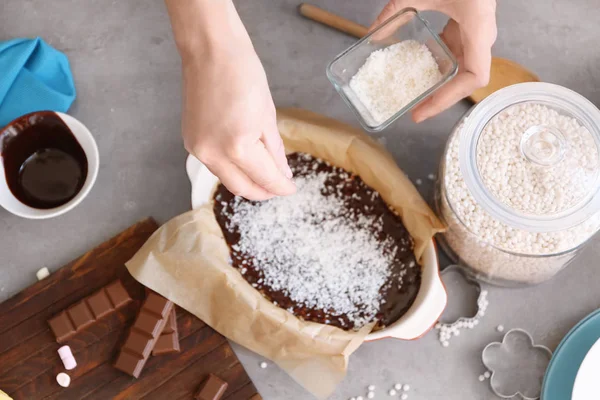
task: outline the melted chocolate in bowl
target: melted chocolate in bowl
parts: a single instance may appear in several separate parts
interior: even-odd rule
[[[240,271],[243,277],[273,303],[305,320],[336,326],[343,329],[356,329],[376,319],[379,327],[390,325],[408,311],[417,296],[421,281],[421,269],[414,256],[412,239],[398,216],[392,211],[376,192],[365,184],[361,178],[306,154],[294,153],[287,158],[298,185],[298,207],[283,208],[285,215],[277,204],[294,200],[281,198],[264,202],[252,202],[233,195],[221,184],[214,194],[214,213],[230,248],[232,265]],[[249,226],[243,226],[239,221],[262,226],[264,241],[253,241],[258,231]],[[319,184],[315,196],[306,197],[310,186],[307,181]],[[307,294],[313,286],[317,285],[313,299]],[[371,285],[370,296],[362,292],[362,288]],[[268,236],[271,232],[282,237],[273,239]],[[280,282],[286,282],[293,288],[282,286]],[[299,216],[289,216],[299,212],[306,213]],[[283,245],[279,243],[292,243],[294,247]],[[347,309],[352,311],[344,313],[339,310]],[[323,243],[317,236],[323,234]],[[269,255],[271,249],[278,254]],[[295,264],[288,260],[298,260]]]
[[[58,115],[52,112],[39,112],[22,117],[0,131],[0,154],[4,167],[7,184],[13,195],[21,202],[31,207],[39,209],[50,209],[66,204],[76,196],[83,186],[87,175],[88,164],[85,152],[71,131]]]

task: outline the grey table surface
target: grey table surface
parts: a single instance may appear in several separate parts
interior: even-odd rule
[[[96,138],[101,156],[98,180],[89,197],[79,207],[64,216],[46,221],[34,221],[18,218],[0,209],[0,301],[7,299],[35,281],[35,271],[44,266],[55,269],[147,215],[162,222],[190,208],[190,186],[184,171],[185,152],[180,137],[180,63],[162,0],[92,1],[57,0],[4,0],[0,9],[0,39],[39,35],[70,57],[79,97],[70,112],[88,126]],[[411,384],[410,399],[494,399],[487,382],[477,380],[484,370],[480,354],[485,345],[502,337],[494,328],[499,324],[527,329],[538,343],[554,348],[574,323],[600,306],[599,242],[595,239],[569,268],[546,284],[523,289],[489,288],[489,308],[485,317],[477,328],[453,339],[450,348],[441,348],[434,331],[417,341],[405,342],[388,339],[363,345],[351,356],[347,375],[331,398],[344,399],[364,393],[368,384],[378,386],[377,398],[389,398],[384,391],[397,381]],[[600,106],[600,53],[598,46],[600,11],[597,0],[498,0],[499,35],[493,54],[516,60],[538,73],[543,80],[570,87]],[[297,0],[255,0],[236,3],[265,67],[276,105],[303,107],[359,126],[329,83],[323,71],[331,59],[355,40],[297,16]],[[383,133],[386,145],[402,169],[413,179],[423,178],[422,194],[431,201],[434,185],[425,177],[436,170],[451,128],[470,105],[464,102],[431,120],[416,126],[406,116]],[[237,346],[237,353],[265,399],[307,399],[311,396],[276,366],[259,369],[260,357]],[[386,1],[322,0],[314,3],[368,26]],[[445,21],[439,14],[425,15],[439,29]]]

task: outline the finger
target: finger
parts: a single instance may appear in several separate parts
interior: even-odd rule
[[[491,49],[496,36],[495,18],[488,21],[482,21],[478,23],[465,24],[460,28],[461,32],[461,40],[463,44],[463,49],[464,69],[474,74],[478,83],[478,87],[482,87],[488,85],[490,73],[492,56]]]
[[[403,8],[402,5],[407,1],[400,1],[390,0],[382,10],[376,19],[369,28],[369,32],[373,30],[380,25],[390,18]]]
[[[293,175],[288,163],[283,142],[278,130],[274,117],[272,120],[264,130],[261,140],[272,157],[280,171],[289,179],[291,179]]]
[[[411,7],[417,9],[418,11],[422,11],[431,9],[430,1],[426,0],[390,0],[386,5],[376,19],[369,28],[369,32],[373,30],[377,27],[382,24],[390,18],[400,11],[405,8]]]
[[[444,86],[430,98],[415,108],[413,112],[413,118],[415,122],[421,122],[445,110],[457,102],[473,93],[476,89],[486,86],[489,80],[491,65],[491,48],[495,39],[495,19],[492,14],[491,18],[483,18],[479,21],[465,22],[464,27],[460,26],[460,32],[456,32],[459,27],[456,22],[449,22],[445,37],[459,38],[462,45],[462,54],[458,55],[462,67],[456,77]]]
[[[450,19],[444,28],[440,36],[445,43],[453,54],[457,58],[461,56],[463,51],[462,48],[460,29],[458,23],[454,19]]]
[[[266,148],[263,142],[259,140],[242,149],[237,149],[236,153],[232,155],[232,161],[256,184],[268,192],[281,196],[289,195],[295,193],[296,189],[295,184],[280,171],[274,159]]]
[[[465,71],[459,73],[455,78],[442,87],[428,99],[416,107],[412,112],[413,120],[418,123],[423,121],[447,109],[460,100],[470,95],[473,91],[479,87],[479,78],[469,71]]]
[[[406,8],[413,8],[419,10],[431,9],[432,4],[427,0],[392,0],[387,4],[369,29],[369,32],[373,32],[371,39],[381,45],[391,45],[397,43],[398,39],[395,33],[404,25],[416,18],[415,14],[412,12],[403,13],[397,16],[396,15]]]
[[[234,164],[228,161],[221,161],[217,164],[211,165],[206,165],[209,170],[214,174],[229,191],[235,195],[243,197],[249,200],[256,200],[254,201],[266,200],[274,197],[274,194],[270,193],[256,184]]]

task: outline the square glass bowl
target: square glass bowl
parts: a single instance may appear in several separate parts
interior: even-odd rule
[[[337,56],[327,67],[327,74],[328,78],[345,102],[358,118],[363,128],[370,132],[378,132],[384,129],[404,114],[437,90],[451,79],[458,72],[458,64],[456,59],[442,40],[429,26],[428,22],[420,16],[415,8],[407,8],[402,10],[379,26],[379,27]],[[388,119],[382,123],[378,124],[367,108],[358,98],[349,85],[351,79],[364,64],[369,55],[373,52],[405,40],[414,40],[424,44],[428,47],[438,64],[442,77],[440,81],[418,96]]]

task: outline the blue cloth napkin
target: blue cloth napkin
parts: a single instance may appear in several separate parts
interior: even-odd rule
[[[62,53],[53,48],[39,37],[34,39],[14,39],[0,43],[0,128],[19,116],[35,111],[46,110],[65,112],[69,109],[76,96],[73,78],[67,57]]]

